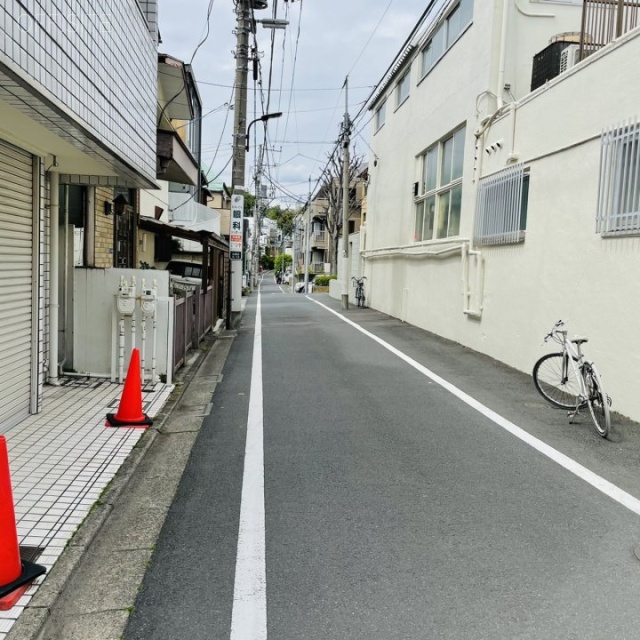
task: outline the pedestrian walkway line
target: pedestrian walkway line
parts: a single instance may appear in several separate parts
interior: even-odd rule
[[[266,586],[264,472],[263,411],[261,300],[260,286],[258,292],[253,351],[249,405],[238,540],[230,640],[267,640],[266,602]]]
[[[398,349],[341,314],[309,296],[305,296],[310,300],[325,309],[373,340],[442,387],[462,401],[507,431],[614,500],[640,516],[640,500],[630,494],[529,433],[481,403],[451,383],[439,376]]]

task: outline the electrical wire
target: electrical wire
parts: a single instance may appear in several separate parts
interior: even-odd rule
[[[293,87],[295,83],[295,75],[301,30],[302,19],[303,1],[304,0],[300,0],[300,7],[296,40],[292,67],[291,82],[291,86]],[[285,124],[284,130],[283,137],[286,137],[286,133],[288,128],[289,118],[289,113],[287,113],[287,118]],[[288,111],[292,110],[291,109],[291,105],[293,94],[293,92],[290,93]]]
[[[350,70],[348,71],[347,76],[351,75],[351,74],[359,61],[370,43],[372,39],[382,23],[383,20],[388,12],[394,1],[395,0],[390,0],[388,4],[379,21],[370,35],[368,39],[360,53],[357,57]]]
[[[208,38],[210,34],[210,22],[211,16],[214,0],[210,0],[207,12],[206,25],[206,33],[196,47],[191,57],[189,64],[191,65],[197,53],[201,46],[205,43]]]
[[[204,174],[208,184],[219,177],[219,176],[227,167],[233,156],[232,156],[217,176],[211,180],[208,179],[208,174],[212,167],[216,159],[227,124],[229,113],[232,109],[227,109],[225,119],[214,155],[208,168]],[[178,209],[185,205],[195,198],[197,194],[197,190],[194,190],[194,193],[185,201],[176,207],[170,210],[170,212],[174,212]],[[228,104],[232,103],[235,90],[235,83],[231,92]]]

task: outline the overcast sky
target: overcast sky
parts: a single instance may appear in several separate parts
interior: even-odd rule
[[[256,11],[256,18],[272,18],[275,2],[279,19],[287,18],[290,23],[286,31],[275,31],[276,39],[269,111],[283,111],[283,118],[269,122],[269,173],[277,183],[304,200],[308,193],[310,176],[315,184],[338,137],[345,107],[345,95],[341,88],[349,74],[349,110],[353,119],[389,65],[427,5],[427,0],[289,0],[269,0],[268,10]],[[203,113],[208,114],[203,121],[203,166],[211,178],[219,174],[228,185],[231,181],[231,154],[233,115],[224,105],[230,101],[235,72],[235,61],[232,52],[235,48],[233,0],[213,0],[208,38],[197,52],[193,64],[203,103]],[[206,34],[207,12],[211,0],[159,0],[161,42],[160,51],[189,62],[198,43]],[[263,85],[266,93],[271,47],[271,31],[257,26],[258,47],[262,54]],[[359,153],[368,154],[369,114],[366,110],[355,126],[363,132],[354,138]],[[254,171],[253,148],[247,158],[247,183]],[[253,91],[249,90],[249,120],[253,120]],[[287,201],[281,190],[276,195],[278,200]],[[262,114],[258,100],[258,116]],[[250,73],[249,88],[253,86]]]

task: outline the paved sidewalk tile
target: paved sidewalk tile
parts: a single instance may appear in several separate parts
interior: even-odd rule
[[[143,434],[143,429],[105,427],[105,414],[117,412],[123,386],[105,380],[66,378],[60,387],[45,387],[43,412],[32,416],[2,433],[7,439],[11,477],[19,543],[23,546],[40,547],[43,551],[36,561],[50,570],[76,530]],[[158,384],[143,388],[143,411],[152,417],[158,414],[174,387]],[[4,640],[11,627],[27,605],[46,575],[37,580],[11,610],[0,613],[0,640]]]

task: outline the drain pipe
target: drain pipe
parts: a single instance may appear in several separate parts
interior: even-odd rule
[[[508,7],[509,9],[510,0],[503,0],[502,15],[502,23],[500,45],[500,50],[499,67],[496,90],[497,104],[498,111],[504,106],[503,96],[505,81],[506,53],[507,49],[508,24],[509,14]]]
[[[49,213],[50,217],[49,242],[50,258],[49,281],[50,286],[49,297],[49,355],[48,359],[49,367],[48,383],[55,386],[59,386],[58,369],[59,296],[59,173],[50,171],[49,175],[50,181],[50,209]]]

